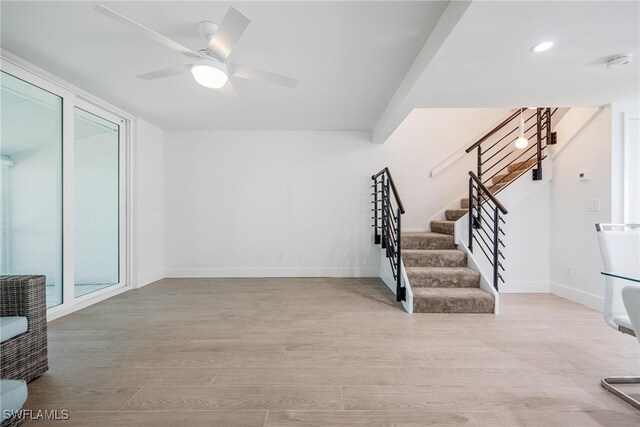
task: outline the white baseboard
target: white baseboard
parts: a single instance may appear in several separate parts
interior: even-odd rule
[[[378,277],[378,270],[370,268],[169,268],[165,270],[165,277],[174,278],[198,278],[207,277],[222,278],[245,277]]]
[[[504,284],[499,284],[500,293],[550,293],[550,283],[543,281],[539,282],[533,281],[512,281]]]
[[[604,298],[599,296],[560,284],[551,282],[550,287],[550,293],[586,306],[595,310],[602,311],[604,303]]]
[[[105,300],[132,289],[132,286],[124,286],[116,289],[101,293],[91,298],[83,300],[72,305],[65,305],[54,307],[47,310],[47,322],[51,321],[67,315],[97,303]]]
[[[164,270],[157,270],[152,272],[144,274],[138,276],[136,280],[136,288],[141,288],[149,284],[162,279],[166,276]]]

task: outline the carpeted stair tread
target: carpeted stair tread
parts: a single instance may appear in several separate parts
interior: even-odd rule
[[[412,288],[422,287],[441,288],[478,288],[480,285],[480,275],[477,271],[470,269],[466,267],[406,267],[407,275]]]
[[[413,309],[414,313],[494,313],[494,299],[491,294],[478,288],[412,288],[413,296]]]
[[[517,170],[511,173],[499,174],[493,177],[491,181],[492,185],[498,184],[499,183],[503,184],[504,183],[509,183],[515,179],[521,172],[522,174],[522,170]]]
[[[445,212],[445,216],[446,220],[451,221],[456,221],[461,218],[466,214],[468,213],[468,209],[447,209]]]
[[[416,233],[402,233],[402,249],[455,249],[456,245],[452,235],[430,232],[420,232]]]
[[[430,228],[432,232],[444,234],[454,235],[455,221],[435,220],[430,222]]]
[[[507,167],[508,173],[510,173],[514,172],[518,170],[521,171],[537,163],[537,159],[535,157],[532,159],[530,159],[526,161],[515,162],[511,164]]]
[[[463,198],[465,199],[461,199],[460,204],[462,209],[464,209],[468,210],[469,206],[469,198]]]
[[[402,257],[405,267],[467,267],[467,254],[463,251],[455,249],[436,249],[432,250],[414,249],[404,249],[402,252]]]

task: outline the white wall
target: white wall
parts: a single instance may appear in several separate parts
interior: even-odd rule
[[[504,263],[506,271],[502,274],[506,283],[500,286],[500,292],[523,292],[532,293],[549,292],[549,278],[550,268],[549,264],[550,224],[550,182],[539,183],[531,180],[531,171],[518,180],[527,180],[536,189],[519,203],[511,203],[508,199],[504,201],[509,212],[505,217],[506,223],[502,225],[506,235],[503,239],[505,243],[504,253],[505,257]],[[524,186],[519,186],[514,182],[505,192],[522,190]],[[543,177],[550,172],[547,168],[551,166],[549,162],[544,162],[543,167]]]
[[[164,277],[164,166],[164,131],[148,123],[141,119],[137,119],[133,153],[134,170],[133,177],[134,205],[133,210],[133,249],[134,253],[133,278],[134,285],[140,287]]]
[[[427,231],[432,218],[443,215],[446,208],[453,207],[460,208],[459,199],[465,197],[468,190],[468,171],[476,168],[476,152],[465,155],[435,176],[431,176],[432,170],[456,152],[466,148],[511,113],[509,109],[415,109],[382,146],[381,154],[376,160],[377,170],[389,165],[407,212],[403,218],[403,225],[407,231]]]
[[[506,110],[474,110],[432,109],[413,112],[385,145],[372,144],[370,133],[361,132],[167,132],[165,150],[165,254],[166,276],[378,276],[379,254],[372,245],[371,208],[371,175],[386,166],[390,167],[407,211],[403,221],[404,230],[427,230],[429,219],[463,196],[467,185],[467,172],[474,162],[473,156],[466,156],[436,177],[430,177],[433,168],[459,149],[466,146],[504,117]]]
[[[370,180],[375,145],[370,143],[370,134],[363,132],[168,132],[165,156],[165,255],[167,276],[372,276],[378,274],[377,253],[371,245]]]
[[[551,183],[551,215],[550,266],[551,292],[597,309],[602,309],[602,302],[604,281],[601,275],[602,266],[594,224],[612,222],[612,124],[611,107],[606,107],[599,111],[583,129],[569,140],[571,132],[558,132],[558,145],[554,150],[557,154],[554,158],[553,179]],[[600,201],[600,211],[594,212],[587,211],[587,201],[594,198]],[[591,181],[578,181],[579,170],[591,170],[592,176]],[[567,114],[566,121],[571,119],[573,111]]]

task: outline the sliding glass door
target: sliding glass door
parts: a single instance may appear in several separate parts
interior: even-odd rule
[[[0,271],[1,275],[14,274],[33,274],[46,275],[47,297],[47,307],[56,306],[63,303],[62,277],[62,98],[41,88],[1,71],[0,78],[0,152],[2,165],[0,183],[1,192],[0,207]]]
[[[50,80],[32,73],[9,61],[4,61],[0,75],[0,152],[2,164],[0,183],[0,275],[46,275],[47,307],[50,314],[68,312],[75,304],[84,304],[87,300],[108,297],[117,289],[127,286],[126,179],[127,162],[126,151],[127,121]]]
[[[119,159],[120,129],[119,125],[77,107],[74,112],[75,165],[74,190],[75,200],[75,247],[75,272],[74,276],[75,282],[74,292],[77,297],[120,283],[119,214]]]

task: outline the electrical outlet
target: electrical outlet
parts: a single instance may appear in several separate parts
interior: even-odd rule
[[[572,266],[568,265],[566,266],[565,267],[565,276],[569,278],[572,278]]]

